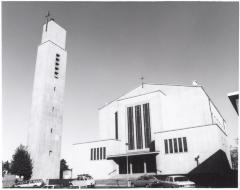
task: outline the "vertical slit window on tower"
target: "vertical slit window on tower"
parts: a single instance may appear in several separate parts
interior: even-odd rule
[[[59,66],[59,63],[56,62],[55,65],[58,66]]]
[[[186,137],[183,137],[183,142],[184,152],[187,152],[188,150],[187,146],[187,142]]]
[[[57,67],[55,67],[55,70],[59,70],[59,68]]]
[[[169,139],[169,143],[170,153],[173,153],[173,150],[172,139]]]
[[[54,110],[54,105],[52,108],[52,113]]]
[[[54,87],[54,91],[56,91],[56,87]]]
[[[51,128],[51,134],[53,132],[53,128]]]
[[[56,57],[60,57],[60,55],[58,54],[56,54]]]
[[[53,74],[58,75],[59,73],[55,71],[55,73]]]
[[[49,154],[50,157],[52,153],[52,152],[50,149]]]
[[[59,61],[59,58],[56,58],[56,61]]]
[[[168,142],[165,138],[164,142],[165,146],[165,153],[168,154]]]

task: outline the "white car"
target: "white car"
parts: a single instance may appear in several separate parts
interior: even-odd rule
[[[39,187],[43,186],[43,180],[39,179],[36,179],[34,180],[20,181],[15,184],[14,187],[28,188],[32,188]]]
[[[171,188],[173,187],[177,187],[192,188],[196,187],[196,184],[188,179],[187,177],[179,175],[175,175],[173,176],[168,176],[165,181],[162,182],[164,188],[165,187]]]
[[[78,175],[77,178],[71,181],[72,185],[72,186],[85,187],[94,187],[95,185],[95,181],[90,175],[86,174],[81,174],[83,175]]]

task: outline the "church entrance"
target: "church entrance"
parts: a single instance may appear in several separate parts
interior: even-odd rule
[[[140,173],[156,173],[156,155],[136,155],[134,156],[129,156],[123,157],[116,159],[114,159],[117,164],[118,164],[119,168],[119,174],[127,174],[127,168],[129,174]],[[128,161],[128,166],[127,164]]]

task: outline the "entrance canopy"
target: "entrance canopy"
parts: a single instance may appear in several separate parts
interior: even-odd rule
[[[130,152],[126,154],[122,154],[112,155],[107,156],[108,161],[110,159],[122,158],[127,157],[145,156],[146,154],[146,156],[149,155],[155,155],[159,154],[159,151],[152,152],[146,151],[141,151],[137,152]]]

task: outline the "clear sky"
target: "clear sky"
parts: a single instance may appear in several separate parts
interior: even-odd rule
[[[62,152],[62,157],[71,163],[71,148],[73,143],[91,140],[98,138],[98,108],[107,102],[116,98],[140,85],[140,77],[145,76],[145,82],[154,83],[163,83],[191,85],[193,80],[197,80],[205,89],[226,120],[228,125],[229,136],[231,140],[237,137],[238,117],[228,98],[227,93],[238,90],[238,33],[238,2],[196,2],[192,3],[172,2],[139,3],[93,2],[2,2],[2,61],[3,97],[2,101],[3,121],[2,130],[3,160],[10,160],[15,148],[21,143],[26,145],[27,129],[29,124],[34,72],[37,48],[40,43],[42,27],[45,21],[44,16],[49,11],[60,25],[67,29],[67,45],[66,49],[68,53],[64,106]]]

